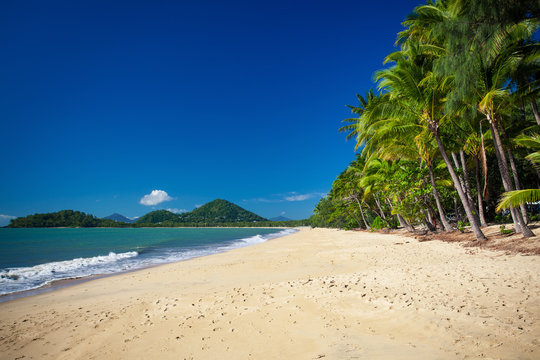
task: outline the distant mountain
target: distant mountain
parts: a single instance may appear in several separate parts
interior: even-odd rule
[[[137,219],[136,224],[157,224],[165,222],[169,222],[176,223],[180,222],[178,215],[166,210],[157,210],[149,213]]]
[[[271,218],[268,220],[273,221],[292,221],[292,219],[282,216],[278,216],[278,217]]]
[[[249,222],[267,221],[268,220],[252,212],[248,211],[237,205],[228,201],[221,199],[216,199],[188,213],[179,214],[180,222],[193,223],[213,223],[217,224],[222,223]]]
[[[107,219],[115,221],[120,222],[128,223],[129,224],[137,222],[122,215],[117,213],[113,213],[113,214],[103,218],[103,219]]]

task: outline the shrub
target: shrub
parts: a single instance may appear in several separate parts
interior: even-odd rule
[[[513,230],[509,229],[507,229],[506,230],[505,225],[501,225],[500,227],[500,231],[501,235],[504,235],[513,233]]]
[[[458,221],[457,226],[458,230],[463,233],[464,231],[465,223],[462,221]]]
[[[371,231],[379,230],[384,228],[386,224],[378,215],[373,221],[371,225]]]

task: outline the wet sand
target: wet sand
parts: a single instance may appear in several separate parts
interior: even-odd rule
[[[436,241],[422,242],[402,236],[320,229],[304,229],[297,233],[261,244],[224,253],[98,279],[50,292],[0,304],[0,359],[102,359],[108,358],[211,359],[451,359],[482,358],[505,359],[536,359],[540,357],[540,256],[511,255],[489,250],[465,248],[458,244]]]

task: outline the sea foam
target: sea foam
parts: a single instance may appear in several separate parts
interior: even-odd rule
[[[132,251],[121,253],[110,252],[106,255],[84,258],[76,258],[71,260],[51,262],[28,267],[16,267],[4,269],[0,269],[0,295],[40,288],[58,280],[78,278],[101,274],[108,274],[122,272],[155,265],[180,261],[223,252],[264,242],[271,239],[291,234],[298,230],[286,229],[279,232],[242,238],[226,242],[195,247],[165,248],[149,252],[142,252]]]
[[[78,258],[70,260],[53,262],[41,264],[30,267],[20,267],[4,269],[0,270],[0,294],[4,294],[36,288],[46,285],[52,281],[93,275],[97,273],[110,273],[120,270],[115,265],[121,260],[132,258],[138,256],[138,252],[133,251],[118,254],[111,252],[107,255],[84,258]]]

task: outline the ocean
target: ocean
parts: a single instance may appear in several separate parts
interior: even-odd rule
[[[160,264],[169,263],[222,252],[259,243],[295,232],[291,229],[230,228],[53,228],[0,228],[0,295],[40,288],[58,280],[78,278],[101,274],[112,274]]]

